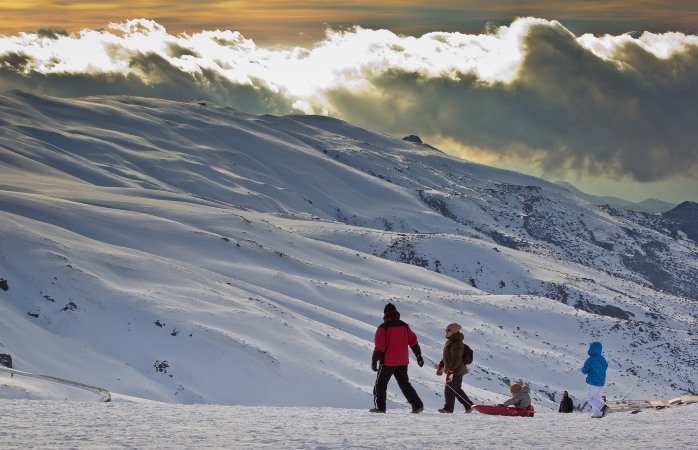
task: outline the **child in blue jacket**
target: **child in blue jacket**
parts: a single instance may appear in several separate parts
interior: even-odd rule
[[[587,401],[592,407],[592,417],[595,418],[605,417],[608,407],[601,398],[606,379],[607,362],[602,355],[602,344],[599,342],[592,342],[588,351],[589,358],[585,362],[583,368],[581,369],[582,373],[587,375],[586,379],[587,385]]]

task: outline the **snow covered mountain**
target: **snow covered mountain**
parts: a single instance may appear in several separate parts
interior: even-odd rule
[[[185,103],[132,97],[50,98],[14,91],[0,95],[0,274],[10,289],[0,292],[0,353],[10,353],[17,369],[81,381],[129,396],[180,403],[305,406],[370,407],[374,377],[370,367],[373,334],[386,303],[392,301],[417,334],[428,363],[424,367],[410,364],[410,374],[427,407],[441,407],[443,383],[430,366],[440,359],[444,325],[457,320],[476,356],[464,389],[478,402],[500,402],[513,382],[528,383],[539,408],[556,408],[563,390],[569,390],[578,405],[584,402],[585,386],[580,370],[590,341],[601,340],[609,364],[608,399],[668,398],[697,391],[698,255],[694,202],[680,205],[681,214],[654,215],[596,207],[556,185],[532,177],[462,161],[414,139],[403,140],[370,132],[328,117],[250,115],[202,101]],[[32,387],[0,386],[0,396],[32,397]],[[405,400],[391,383],[389,400],[393,406]]]

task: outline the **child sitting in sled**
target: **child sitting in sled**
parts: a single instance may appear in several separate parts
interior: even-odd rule
[[[530,390],[528,386],[522,386],[519,384],[514,384],[510,387],[510,391],[513,396],[498,406],[511,406],[523,409],[527,409],[531,404]]]

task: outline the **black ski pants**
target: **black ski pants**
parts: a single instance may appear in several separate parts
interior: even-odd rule
[[[456,398],[466,409],[470,409],[473,405],[473,403],[462,389],[462,383],[463,375],[457,375],[453,374],[451,383],[446,383],[444,394],[445,400],[444,410],[445,409],[453,412]]]
[[[380,365],[373,391],[374,395],[374,404],[377,409],[382,410],[386,410],[387,387],[389,380],[393,375],[406,399],[411,405],[413,409],[422,408],[424,404],[411,384],[408,377],[408,366],[390,366]]]

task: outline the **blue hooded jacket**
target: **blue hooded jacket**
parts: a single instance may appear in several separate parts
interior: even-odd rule
[[[592,342],[588,351],[589,358],[585,362],[583,367],[581,370],[583,374],[587,374],[586,380],[587,384],[597,386],[604,386],[606,379],[606,372],[608,365],[604,357],[601,355],[602,351],[602,344],[599,342]]]

